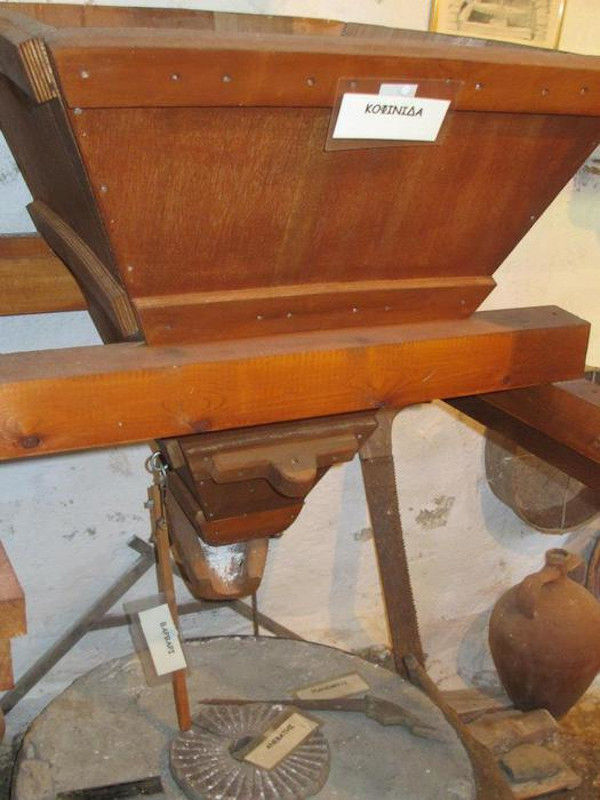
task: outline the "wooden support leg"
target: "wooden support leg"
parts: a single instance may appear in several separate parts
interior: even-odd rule
[[[386,410],[377,414],[378,427],[359,451],[368,508],[372,527],[388,622],[390,630],[395,667],[399,674],[407,675],[403,659],[406,654],[411,653],[423,664],[424,658],[418,627],[399,512],[391,440],[392,423],[396,412]]]
[[[153,524],[153,533],[156,551],[157,569],[157,578],[159,589],[164,594],[175,624],[179,629],[179,621],[175,595],[173,575],[170,556],[169,537],[166,516],[166,510],[163,503],[162,491],[160,485],[154,484],[149,488],[149,495]],[[179,670],[172,673],[172,680],[175,703],[180,730],[185,731],[191,727],[191,716],[185,670]]]

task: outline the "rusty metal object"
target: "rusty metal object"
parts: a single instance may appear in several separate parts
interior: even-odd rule
[[[396,412],[387,410],[377,413],[377,429],[361,448],[360,455],[363,478],[376,551],[386,610],[391,636],[395,667],[400,674],[406,675],[404,656],[410,652],[423,664],[424,655],[419,632],[399,511],[391,437],[393,421]]]
[[[600,604],[587,590],[567,577],[572,565],[579,558],[559,548],[546,552],[546,565],[538,572],[525,578],[523,582],[506,592],[496,604],[490,620],[489,637],[491,652],[502,683],[517,708],[524,710],[545,708],[556,717],[562,717],[587,689],[600,669]]]
[[[476,789],[476,800],[514,800],[514,797],[498,764],[494,755],[475,738],[467,726],[453,709],[446,701],[443,694],[429,676],[420,662],[414,655],[407,653],[404,658],[408,674],[411,682],[422,690],[438,707],[448,722],[454,729],[467,753],[472,766]]]
[[[147,778],[102,786],[63,792],[56,795],[56,800],[116,800],[116,798],[134,798],[144,796],[155,796],[161,794],[165,790],[160,776],[155,776]]]
[[[422,719],[399,704],[372,694],[367,694],[362,697],[345,697],[333,699],[319,699],[311,700],[295,698],[291,701],[295,707],[301,710],[310,711],[332,711],[354,713],[360,713],[374,720],[383,726],[401,726],[417,737],[439,741],[446,740],[437,727]],[[204,699],[198,702],[202,705],[247,705],[256,702],[252,700],[226,698],[228,699]],[[273,704],[282,705],[291,702],[287,700],[273,699],[269,701]]]
[[[232,751],[241,742],[261,735],[286,707],[269,703],[253,703],[244,705],[203,706],[190,731],[178,735],[172,742],[170,749],[170,763],[172,773],[177,782],[191,800],[221,800],[226,797],[232,800],[302,800],[318,793],[324,785],[329,774],[330,760],[329,745],[319,728],[270,771],[233,757]]]

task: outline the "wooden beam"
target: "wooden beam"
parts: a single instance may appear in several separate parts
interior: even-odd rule
[[[272,22],[258,17],[250,28],[247,15],[200,15],[200,29],[192,21],[173,18],[173,28],[165,27],[155,17],[142,27],[125,18],[119,31],[105,27],[78,27],[93,20],[77,19],[74,27],[55,29],[6,6],[0,8],[0,70],[39,101],[57,94],[45,44],[50,48],[67,105],[72,108],[230,105],[332,107],[340,76],[359,78],[378,76],[416,81],[428,78],[459,81],[463,84],[455,106],[459,110],[600,115],[598,59],[585,56],[481,43],[472,46],[468,39],[402,31],[376,26],[329,26],[292,18]],[[107,25],[98,14],[97,26]],[[56,16],[57,23],[72,21]]]
[[[405,323],[466,317],[474,312],[496,285],[492,277],[484,276],[464,276],[464,277],[353,281],[333,283],[309,283],[292,286],[268,287],[165,296],[141,297],[135,302],[147,343],[152,344],[180,344],[221,339],[236,339],[259,335],[266,336],[304,331]]]
[[[63,29],[47,38],[66,104],[71,108],[220,106],[264,106],[333,107],[340,77],[360,79],[376,76],[418,81],[425,79],[460,81],[463,85],[456,100],[456,110],[591,115],[600,115],[600,69],[597,58],[523,49],[456,45],[450,37],[434,38],[416,43],[398,33],[396,38],[369,38],[265,35],[244,37],[194,30],[143,29],[128,28],[126,38],[110,29]]]
[[[0,639],[6,639],[25,634],[27,629],[26,624],[25,600],[23,591],[2,544],[0,542]]]
[[[13,675],[10,638],[26,633],[26,619],[24,594],[3,546],[0,541],[0,691],[12,688],[13,684]],[[2,715],[0,711],[0,739],[2,738],[3,726]]]
[[[0,236],[0,284],[2,288],[0,295],[0,315],[39,313],[85,310],[87,306],[76,282],[64,264],[37,234],[22,236]]]
[[[5,75],[23,91],[39,104],[58,96],[58,90],[43,37],[52,32],[52,28],[41,24],[33,19],[13,11],[4,12],[0,11],[0,73]]]
[[[14,681],[11,652],[11,644],[10,639],[0,639],[0,691],[7,690],[13,688]],[[3,728],[3,721],[0,710],[0,728]]]
[[[138,322],[126,291],[90,248],[61,217],[56,214],[44,203],[36,200],[28,206],[29,213],[39,232],[69,268],[86,298],[92,318],[104,342],[111,342],[135,339],[141,339]]]
[[[385,407],[401,407],[438,398],[513,388],[577,377],[582,374],[590,325],[555,307],[480,312],[467,319],[365,329],[318,332],[243,341],[220,342],[173,347],[127,343],[0,356],[0,460],[134,442],[180,435]]]
[[[524,448],[570,475],[591,488],[600,491],[600,384],[581,379],[576,380],[480,395],[476,397],[465,397],[446,400],[449,404],[463,413],[515,441]]]

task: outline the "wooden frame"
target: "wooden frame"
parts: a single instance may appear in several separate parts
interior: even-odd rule
[[[600,139],[600,60],[490,46],[482,48],[442,37],[353,26],[318,24],[201,14],[184,29],[168,28],[171,13],[25,6],[37,20],[0,10],[0,111],[7,137],[35,198],[30,210],[39,231],[72,272],[106,346],[0,355],[0,460],[230,429],[365,411],[396,409],[433,399],[500,391],[578,377],[583,371],[589,324],[557,308],[475,312],[494,284],[492,275]],[[439,145],[325,152],[323,145],[340,78],[402,81],[461,81],[462,87]],[[385,505],[396,502],[390,429],[379,451],[367,443],[363,465],[379,551],[397,665],[409,646],[420,651],[398,511]],[[106,18],[131,22],[125,32],[87,22]],[[472,212],[484,209],[485,224]]]
[[[0,460],[172,436],[385,407],[397,408],[434,399],[575,378],[583,372],[589,325],[559,309],[550,307],[476,313],[470,319],[365,329],[290,335],[284,337],[173,347],[129,343],[5,355],[0,357]]]
[[[26,17],[0,6],[1,120],[35,197],[30,212],[43,236],[69,268],[108,347],[0,356],[1,458],[10,458],[392,406],[577,377],[582,371],[588,326],[555,308],[472,314],[494,285],[492,272],[538,217],[600,138],[600,65],[597,59],[500,47],[470,47],[442,37],[337,24],[202,13],[23,4]],[[449,79],[463,84],[441,146],[323,153],[322,144],[341,75]],[[71,281],[65,298],[48,299],[53,309],[80,303]],[[20,303],[13,293],[4,310],[42,310],[42,302]],[[378,174],[382,189],[365,193],[365,175]],[[473,207],[487,209],[485,236]],[[401,192],[391,195],[398,176],[405,176]],[[49,146],[57,157],[51,162],[40,155]],[[268,213],[263,213],[264,185],[268,186]],[[228,167],[218,167],[224,143]],[[175,18],[186,27],[168,27]],[[519,181],[525,172],[537,180]]]
[[[508,17],[504,30],[501,25],[494,25],[493,11],[490,11],[490,20],[485,20],[485,5],[510,6],[510,0],[500,0],[494,4],[488,1],[460,3],[455,0],[432,0],[432,8],[430,18],[430,30],[442,33],[488,39],[554,49],[559,47],[567,0],[549,0],[551,5],[548,11],[549,18],[544,34],[536,35],[535,22],[536,5],[541,5],[537,0],[528,0],[533,18],[522,30],[517,27],[510,31]],[[473,14],[478,12],[482,18],[480,21],[468,19],[471,5]]]

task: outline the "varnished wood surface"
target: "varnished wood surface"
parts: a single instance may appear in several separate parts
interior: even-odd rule
[[[83,310],[87,307],[84,299],[75,281],[64,264],[38,235],[24,236],[0,236],[0,315],[5,315]]]
[[[450,117],[440,146],[410,146],[334,152],[323,151],[330,112],[319,109],[102,109],[70,116],[125,285],[156,335],[156,325],[173,324],[174,309],[157,309],[163,295],[165,307],[173,303],[172,295],[249,288],[291,287],[306,284],[348,281],[479,277],[491,275],[551,202],[600,137],[600,119],[530,115],[458,113]],[[415,304],[423,320],[436,314],[435,303]],[[473,310],[474,296],[466,304],[466,311]]]
[[[11,650],[11,644],[10,639],[0,639],[0,691],[7,690],[13,688],[14,684]],[[0,711],[0,740],[4,731],[4,719]]]
[[[0,639],[7,639],[26,633],[26,617],[24,593],[3,546],[0,541]]]
[[[457,109],[464,110],[600,115],[600,58],[560,54],[462,47],[449,38],[448,45],[423,41],[418,44],[393,40],[273,35],[229,36],[186,30],[113,29],[102,31],[89,29],[60,31],[48,41],[69,107],[200,106],[247,105],[268,106],[332,107],[340,77],[363,78],[380,77],[406,81],[427,78],[459,80],[465,84],[457,100]]]
[[[473,278],[375,281],[322,284],[305,284],[272,288],[231,290],[227,292],[197,293],[139,299],[136,304],[147,342],[152,344],[183,343],[275,335],[303,331],[417,322],[426,319],[453,319],[470,316],[495,286],[494,279],[474,276]]]
[[[56,99],[40,104],[31,101],[7,79],[0,74],[0,127],[35,200],[43,202],[70,225],[94,252],[96,256],[113,274],[117,274],[110,248],[71,130],[60,101]]]
[[[87,300],[91,315],[104,342],[113,342],[140,338],[138,321],[125,290],[89,247],[72,229],[69,225],[41,201],[35,201],[27,207],[38,230],[49,244],[69,268]]]
[[[551,382],[582,375],[589,330],[588,324],[559,309],[550,307],[478,313],[465,320],[295,335],[221,343],[173,347],[121,344],[0,356],[0,458],[7,459],[188,434],[383,407],[400,407],[433,399]]]
[[[595,491],[600,493],[600,384],[581,379],[516,390],[496,392],[475,397],[454,398],[446,401],[455,408],[508,438],[535,455],[561,470]]]
[[[52,29],[11,11],[5,15],[0,8],[0,74],[5,75],[24,92],[37,102],[41,103],[58,96],[58,90],[46,46],[43,40],[44,34],[51,33]]]

